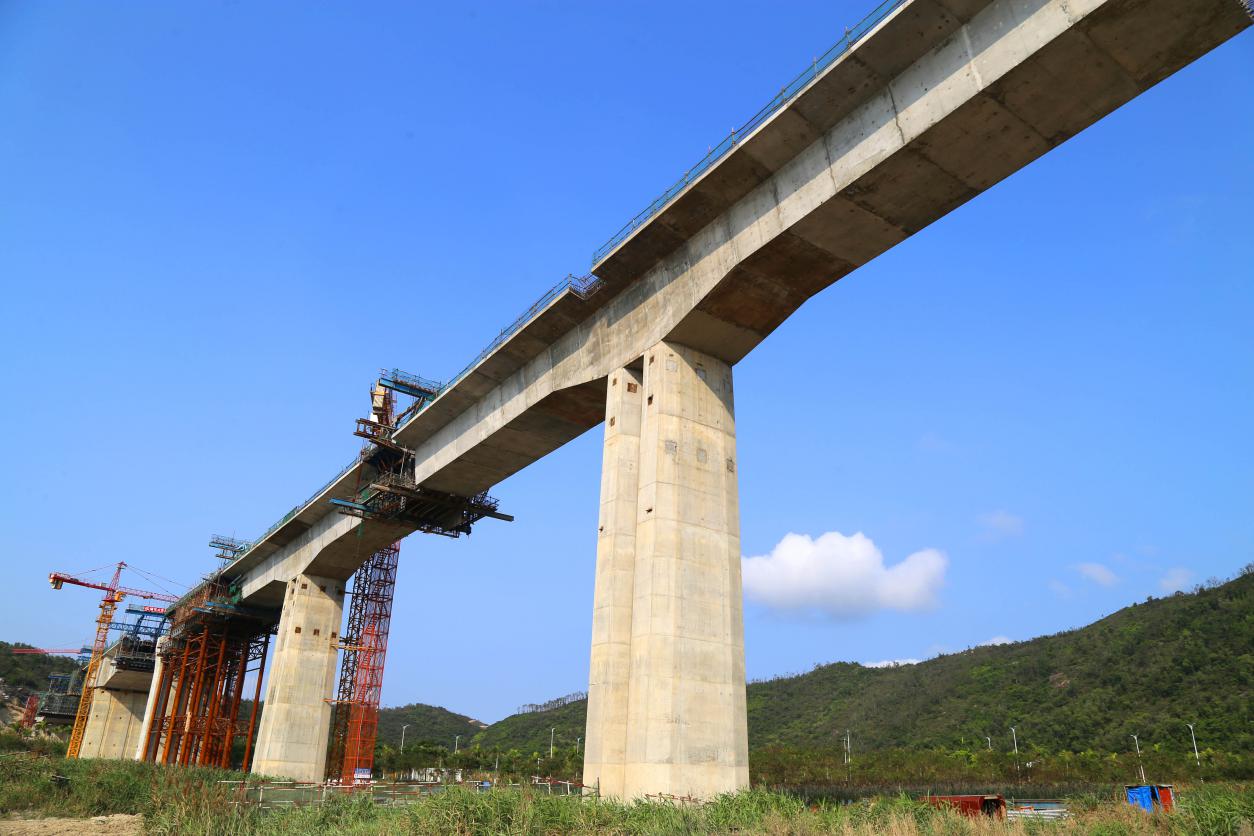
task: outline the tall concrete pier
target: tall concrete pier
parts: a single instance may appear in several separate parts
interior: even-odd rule
[[[255,773],[285,777],[306,781],[321,781],[324,775],[331,710],[330,702],[336,669],[338,637],[343,618],[344,591],[342,582],[330,578],[300,574],[290,580],[281,614],[252,769]]]
[[[748,772],[739,525],[732,370],[724,361],[676,343],[662,342],[641,357],[642,372],[627,367],[611,375],[608,387],[584,782],[608,797],[633,798],[656,793],[704,798],[748,786]]]

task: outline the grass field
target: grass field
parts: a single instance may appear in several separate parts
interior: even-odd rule
[[[703,806],[641,803],[626,805],[503,790],[481,793],[453,789],[402,808],[379,807],[362,798],[339,799],[319,807],[264,812],[231,804],[231,785],[217,782],[238,779],[237,773],[112,761],[70,761],[38,754],[12,753],[0,757],[0,815],[82,817],[120,813],[141,814],[148,832],[166,834],[534,834],[891,834],[898,836],[921,834],[1097,834],[1104,836],[1151,834],[1246,834],[1254,832],[1254,786],[1236,785],[1184,787],[1178,810],[1172,815],[1148,815],[1107,797],[1091,795],[1071,799],[1072,818],[1062,822],[1004,822],[966,818],[901,797],[870,799],[847,804],[807,803],[787,793],[756,790],[722,798]]]

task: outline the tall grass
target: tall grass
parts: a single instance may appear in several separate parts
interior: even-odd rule
[[[1113,792],[1073,798],[1071,819],[1059,822],[1031,822],[972,819],[919,802],[902,793],[841,803],[760,789],[724,796],[702,806],[646,802],[623,804],[505,789],[481,793],[456,787],[402,807],[381,807],[365,795],[337,797],[317,807],[264,811],[234,804],[234,786],[218,782],[238,779],[238,773],[103,760],[70,761],[34,755],[0,755],[0,814],[83,817],[113,813],[143,814],[146,831],[162,834],[211,834],[215,836],[299,834],[407,834],[431,836],[586,834],[636,836],[742,834],[749,836],[840,834],[844,836],[979,836],[983,834],[1137,836],[1236,836],[1254,831],[1254,787],[1238,785],[1191,787],[1182,792],[1176,813],[1151,815],[1118,801]]]

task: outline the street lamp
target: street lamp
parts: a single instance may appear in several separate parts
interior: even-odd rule
[[[407,729],[409,724],[404,724],[402,727],[402,734],[400,744],[400,752],[403,753],[406,729]]]
[[[454,753],[457,753],[459,750],[459,745],[460,735],[455,735],[455,744]]]
[[[1131,734],[1130,736],[1134,741],[1137,756],[1139,772],[1142,784],[1147,783],[1141,760],[1141,753],[1139,747],[1139,740],[1137,734]]]
[[[989,751],[992,751],[991,740],[991,736],[986,736],[986,739]]]
[[[1019,753],[1017,742],[1017,736],[1016,727],[1010,727],[1010,731],[1012,732],[1012,737],[1014,744],[1014,750],[1016,769],[1016,773],[1020,774]]]
[[[551,727],[550,746],[550,757],[551,759],[554,755],[555,727]]]
[[[1200,768],[1200,756],[1198,753],[1198,749],[1196,741],[1196,737],[1194,731],[1194,726],[1191,722],[1186,724],[1190,730],[1193,748],[1195,755],[1195,759],[1199,768]]]
[[[582,737],[577,737],[577,754],[582,751],[581,750],[581,745]]]

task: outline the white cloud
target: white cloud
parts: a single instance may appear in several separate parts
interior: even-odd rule
[[[1003,510],[998,510],[979,515],[976,519],[982,530],[981,539],[990,542],[1023,535],[1024,525],[1023,518]]]
[[[948,558],[935,548],[917,551],[893,566],[886,566],[881,552],[870,539],[860,532],[851,536],[829,531],[816,539],[789,532],[768,555],[745,558],[743,562],[744,590],[748,598],[777,610],[818,612],[833,618],[851,618],[866,615],[877,610],[920,611],[935,606],[937,593],[944,580]]]
[[[998,635],[978,644],[977,646],[990,646],[1005,645],[1013,643],[1013,640],[1006,636],[1002,635]]]
[[[1165,592],[1171,593],[1185,589],[1190,583],[1195,575],[1189,570],[1181,567],[1177,567],[1169,570],[1160,578],[1159,583],[1160,588]]]
[[[1089,562],[1077,564],[1076,569],[1080,575],[1086,579],[1102,586],[1112,586],[1120,580],[1110,569],[1102,564]]]
[[[899,659],[895,660],[885,660],[877,662],[866,662],[862,663],[863,667],[874,668],[882,668],[895,667],[918,664],[921,660],[917,659]]]
[[[1071,596],[1072,590],[1065,584],[1055,579],[1051,579],[1047,585],[1050,590],[1061,597],[1067,598]]]

